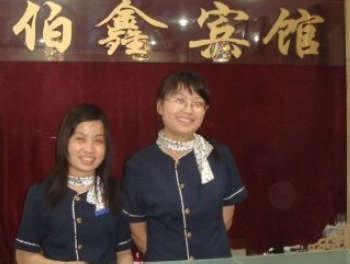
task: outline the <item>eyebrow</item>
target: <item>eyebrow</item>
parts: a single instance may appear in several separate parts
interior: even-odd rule
[[[76,131],[72,134],[74,135],[75,134],[79,134],[85,136],[87,136],[87,134],[81,131]],[[94,136],[96,137],[104,137],[104,132],[103,134],[98,134]]]
[[[197,100],[198,99],[205,101],[204,100],[200,95],[194,95],[193,98],[193,99]],[[179,93],[175,93],[175,94],[172,95],[174,96],[178,96],[187,97],[183,94]]]

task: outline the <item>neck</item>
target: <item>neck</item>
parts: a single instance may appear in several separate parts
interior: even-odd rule
[[[69,173],[68,176],[69,177],[80,178],[84,178],[95,177],[95,175],[74,175]]]
[[[171,133],[169,133],[164,129],[159,132],[166,138],[175,141],[181,142],[185,142],[192,141],[194,138],[194,134],[179,135],[175,135]]]
[[[158,137],[156,142],[159,147],[168,154],[172,156],[174,158],[178,158],[178,156],[181,156],[193,150],[195,140],[187,141],[181,141],[170,139],[164,135],[164,134],[161,130],[158,134]]]
[[[72,186],[81,187],[85,187],[89,186],[94,183],[95,179],[95,176],[81,176],[77,177],[77,176],[68,175],[67,177],[67,181],[68,185]]]

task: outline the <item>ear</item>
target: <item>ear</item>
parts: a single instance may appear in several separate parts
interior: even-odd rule
[[[163,102],[161,100],[157,100],[156,106],[157,112],[159,115],[162,115],[163,111]]]

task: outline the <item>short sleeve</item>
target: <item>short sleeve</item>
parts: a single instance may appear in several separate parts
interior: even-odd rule
[[[222,148],[223,152],[222,152],[225,164],[225,167],[227,174],[225,189],[225,194],[223,200],[223,204],[226,205],[230,205],[235,204],[240,202],[246,198],[248,194],[247,190],[243,184],[237,168],[236,163],[228,147],[225,146]]]
[[[141,222],[146,220],[145,207],[142,198],[142,187],[140,183],[140,177],[142,176],[139,167],[129,161],[126,165],[125,175],[123,179],[123,211],[126,216],[130,222]]]
[[[43,231],[43,221],[41,216],[42,214],[40,211],[42,210],[40,199],[44,199],[41,197],[41,193],[39,185],[33,185],[29,190],[27,194],[20,224],[16,239],[14,245],[16,249],[19,249],[34,252],[39,252],[41,249],[41,243]]]
[[[120,251],[124,250],[129,249],[132,247],[132,242],[131,235],[129,227],[129,223],[127,219],[126,215],[122,214],[121,213],[118,219],[120,220],[118,221],[117,222],[117,246],[116,251]]]

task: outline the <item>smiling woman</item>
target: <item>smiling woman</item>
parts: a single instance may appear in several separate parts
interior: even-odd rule
[[[98,120],[89,121],[81,122],[76,128],[72,136],[69,138],[68,147],[69,174],[75,177],[93,176],[96,174],[95,170],[101,163],[104,160],[106,152],[106,147],[104,131],[104,127],[102,121]]]
[[[131,241],[128,226],[119,210],[120,205],[118,200],[119,190],[111,178],[111,141],[106,117],[96,105],[82,104],[70,109],[63,121],[57,139],[57,158],[56,165],[48,177],[30,188],[27,196],[21,222],[15,242],[17,263],[60,263],[66,262],[81,263],[100,261],[109,262],[132,263],[132,257],[130,249]]]
[[[210,142],[202,136],[196,133],[202,124],[208,108],[210,94],[207,86],[202,77],[192,72],[175,72],[166,76],[159,88],[156,105],[157,111],[161,118],[163,127],[159,132],[156,142],[137,152],[126,164],[125,187],[125,203],[124,212],[128,216],[133,238],[137,247],[145,256],[145,261],[187,260],[211,258],[222,258],[231,256],[230,243],[225,232],[231,228],[235,205],[246,198],[248,192],[242,183],[233,157],[227,147],[221,144]]]

